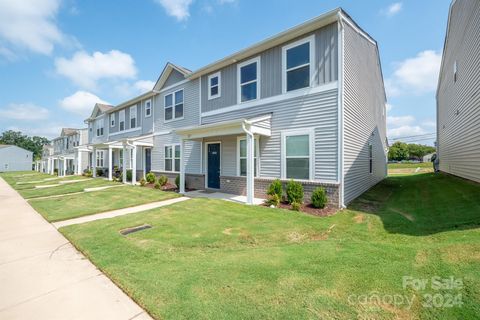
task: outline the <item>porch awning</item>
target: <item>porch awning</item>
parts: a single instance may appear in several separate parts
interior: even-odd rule
[[[175,133],[179,135],[184,139],[191,140],[209,137],[231,135],[240,134],[244,134],[245,132],[244,128],[246,128],[255,135],[267,136],[271,136],[271,114],[267,114],[262,116],[246,119],[239,119],[197,126],[188,127],[175,130]]]
[[[124,144],[138,146],[153,147],[153,134],[148,134],[150,135],[145,135],[137,137],[127,138],[117,140],[113,141],[96,144],[94,144],[88,145],[99,149],[106,149],[111,148],[115,149],[122,148]]]

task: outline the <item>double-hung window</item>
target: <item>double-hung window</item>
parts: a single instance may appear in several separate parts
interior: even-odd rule
[[[113,127],[115,126],[115,114],[113,113],[109,115],[110,119],[110,126]]]
[[[99,167],[104,167],[104,152],[102,151],[96,151],[96,166]]]
[[[146,101],[145,102],[145,106],[144,104],[145,110],[145,117],[150,117],[152,113],[152,100],[148,100]]]
[[[123,153],[123,149],[120,149],[119,152],[119,167],[123,167],[123,158],[124,160]]]
[[[311,81],[314,71],[314,35],[307,38],[297,41],[282,48],[282,66],[283,70],[282,75],[282,79],[283,93],[309,87],[311,86]]]
[[[183,88],[173,93],[166,95],[164,99],[164,117],[165,121],[168,121],[176,119],[183,118],[184,97],[184,93]]]
[[[314,135],[314,130],[301,130],[295,130],[282,132],[282,178],[293,179],[311,180],[313,176],[313,150],[312,143]]]
[[[247,143],[246,138],[242,137],[238,137],[237,144],[237,156],[238,154],[237,161],[238,165],[237,166],[237,174],[240,176],[246,176],[247,172]],[[259,172],[258,168],[259,164],[258,158],[259,150],[259,142],[257,136],[254,140],[254,176],[258,176],[258,172]]]
[[[218,72],[209,76],[208,77],[208,98],[209,100],[217,98],[221,96],[221,74],[222,73]]]
[[[165,145],[164,167],[164,170],[167,171],[179,172],[180,170],[180,145],[178,144],[174,144],[172,145]]]
[[[99,136],[103,136],[104,132],[104,128],[103,126],[104,122],[103,118],[96,121],[96,135]]]
[[[372,174],[373,172],[373,145],[370,143],[368,147],[369,149],[368,148],[369,156],[369,173]]]
[[[119,131],[124,131],[125,129],[125,109],[119,111]]]
[[[238,80],[238,103],[241,103],[258,99],[260,95],[260,57],[252,59],[237,65],[239,66],[237,68]]]
[[[131,106],[129,110],[130,116],[130,129],[136,128],[137,126],[137,105],[133,105],[135,106]]]

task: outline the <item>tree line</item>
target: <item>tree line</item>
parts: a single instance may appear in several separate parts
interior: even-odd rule
[[[0,137],[0,144],[14,145],[19,147],[33,152],[33,159],[37,160],[41,158],[43,146],[45,144],[49,144],[50,142],[46,137],[33,136],[31,137],[23,134],[19,131],[8,130],[2,133]]]
[[[419,144],[409,144],[402,142],[398,141],[391,145],[389,149],[388,157],[389,161],[417,160],[422,162],[423,157],[428,154],[435,153],[437,148],[433,147]]]

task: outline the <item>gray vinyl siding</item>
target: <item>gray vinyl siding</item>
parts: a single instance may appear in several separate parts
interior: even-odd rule
[[[33,156],[33,152],[14,146],[0,146],[0,172],[21,171],[27,171],[32,170]]]
[[[202,81],[202,112],[206,112],[216,110],[237,104],[237,64],[250,59],[260,56],[261,63],[261,70],[260,98],[266,98],[282,94],[282,47],[288,44],[315,34],[315,58],[313,62],[318,67],[315,71],[314,85],[318,85],[336,81],[338,78],[338,39],[337,24],[333,23],[318,30],[311,34],[307,34],[296,39],[265,51],[258,55],[253,56],[228,66],[220,70],[221,74],[221,97],[210,100],[208,100],[208,75],[201,77]]]
[[[386,139],[385,98],[380,65],[376,46],[360,35],[347,24],[345,24],[344,37],[344,90],[343,94],[344,114],[344,203],[347,204],[380,181],[386,176]],[[369,173],[369,143],[373,145],[373,174]]]
[[[174,133],[170,133],[168,134],[158,135],[154,137],[154,147],[152,150],[152,171],[159,172],[164,172],[164,149],[165,145],[178,144],[180,143],[180,137]],[[185,172],[197,174],[201,173],[201,142],[197,141],[186,141],[185,144],[184,154]]]
[[[439,89],[437,93],[437,119],[438,149],[440,170],[461,177],[480,182],[480,65],[479,61],[480,51],[480,2],[472,0],[468,1],[462,0],[457,0],[451,8],[449,26],[440,75]],[[457,60],[457,81],[454,83],[453,67]]]
[[[89,143],[92,144],[96,144],[103,143],[108,141],[109,123],[108,115],[103,114],[96,119],[102,121],[103,121],[104,129],[104,134],[101,136],[96,137],[96,133],[95,120],[89,122]],[[91,132],[90,130],[91,127]]]
[[[108,125],[109,141],[115,141],[123,138],[136,137],[143,135],[148,134],[153,132],[153,105],[152,106],[152,115],[149,117],[145,117],[145,102],[151,99],[153,104],[153,99],[155,98],[149,98],[141,101],[135,104],[133,104],[125,108],[120,109],[112,113],[115,118],[115,124],[112,128],[110,125],[110,114],[106,114]],[[130,132],[119,133],[119,123],[120,115],[119,117],[120,110],[125,110],[125,130],[131,129],[130,124],[130,107],[135,106],[133,105],[137,105],[137,128],[140,127],[142,129]]]
[[[249,118],[270,113],[272,114],[271,125],[272,137],[260,137],[260,177],[281,177],[281,130],[302,129],[315,128],[314,180],[333,182],[337,182],[338,136],[338,117],[337,88],[327,91],[257,106],[235,111],[202,118],[202,124],[207,124],[236,119]],[[236,146],[236,138],[232,141],[226,141],[222,146],[222,174],[229,174],[236,175],[236,148],[230,156],[229,142]],[[231,156],[234,158],[226,158]]]
[[[185,80],[185,78],[183,74],[178,71],[174,69],[172,71],[166,80],[162,88],[165,88],[175,84],[181,81]]]

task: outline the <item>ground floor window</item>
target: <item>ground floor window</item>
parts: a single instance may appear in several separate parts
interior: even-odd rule
[[[312,146],[313,142],[314,130],[304,129],[288,131],[282,132],[282,178],[293,179],[311,180],[313,176],[313,148]]]
[[[164,171],[180,172],[180,144],[173,144],[171,145],[165,145],[164,164]]]
[[[247,142],[246,137],[238,137],[237,144],[237,175],[242,176],[246,176],[247,172]],[[258,176],[259,169],[258,168],[259,163],[258,159],[259,149],[259,142],[258,137],[255,137],[254,142],[254,176]]]
[[[96,151],[96,166],[99,167],[104,167],[104,151]]]

